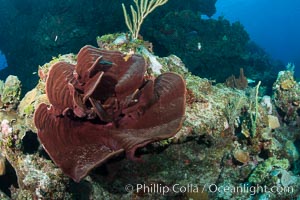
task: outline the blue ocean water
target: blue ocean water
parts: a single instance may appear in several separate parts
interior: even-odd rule
[[[290,62],[295,63],[296,67],[295,69],[297,77],[300,77],[300,27],[299,23],[300,15],[300,1],[294,0],[222,0],[218,0],[216,4],[217,12],[213,17],[223,16],[232,22],[239,21],[244,25],[252,40],[259,44],[263,48],[275,59],[278,59],[286,63]]]
[[[6,57],[2,52],[0,49],[0,70],[1,70],[7,67],[8,66]]]

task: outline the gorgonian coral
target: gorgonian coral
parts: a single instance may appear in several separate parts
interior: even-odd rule
[[[38,132],[38,136],[45,149],[56,164],[69,176],[78,183],[92,169],[108,159],[125,151],[128,158],[136,159],[135,152],[137,148],[142,147],[149,143],[173,136],[181,127],[185,110],[185,84],[181,76],[174,73],[164,73],[156,78],[145,75],[147,64],[142,56],[134,55],[128,58],[122,52],[101,50],[91,46],[84,46],[78,54],[76,66],[65,62],[59,62],[53,65],[49,71],[46,83],[46,93],[51,105],[41,104],[35,112],[34,119]]]

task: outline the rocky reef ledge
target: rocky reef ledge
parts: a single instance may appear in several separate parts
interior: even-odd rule
[[[162,74],[168,72],[176,73],[183,77],[186,86],[185,111],[182,127],[176,134],[169,138],[152,141],[146,145],[139,145],[133,156],[142,157],[137,162],[125,158],[125,154],[121,153],[107,160],[98,167],[89,172],[79,183],[75,182],[65,174],[51,159],[42,146],[37,135],[38,131],[34,123],[34,112],[42,102],[49,105],[45,87],[50,67],[59,62],[63,62],[73,65],[77,64],[78,58],[75,54],[61,55],[52,59],[49,63],[39,67],[38,73],[40,78],[39,83],[20,100],[20,93],[21,83],[16,76],[9,76],[5,82],[0,82],[1,107],[0,116],[1,125],[0,142],[0,179],[1,199],[125,199],[259,199],[295,199],[300,198],[300,162],[299,158],[300,140],[299,124],[300,86],[294,79],[292,69],[280,72],[277,80],[274,84],[272,97],[263,95],[263,87],[259,84],[237,88],[233,85],[219,83],[192,75],[185,67],[180,58],[174,55],[162,58],[155,56],[152,51],[151,43],[140,40],[130,43],[125,33],[107,35],[97,38],[99,49],[111,51],[120,51],[124,56],[124,60],[129,59],[134,55],[142,55],[148,67],[145,73],[145,77],[158,77]],[[242,73],[240,78],[233,79],[235,85],[245,84],[246,79]],[[72,159],[66,156],[63,160]],[[81,165],[85,165],[83,157]],[[58,149],[64,148],[57,145]]]

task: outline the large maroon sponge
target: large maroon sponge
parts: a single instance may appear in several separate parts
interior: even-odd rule
[[[100,50],[91,46],[84,46],[78,54],[76,66],[63,62],[59,62],[53,65],[49,71],[46,83],[46,92],[50,105],[42,104],[35,110],[34,121],[38,131],[38,136],[45,149],[53,160],[63,171],[67,175],[77,182],[87,175],[90,170],[97,166],[101,165],[104,161],[125,151],[127,156],[131,159],[137,159],[134,154],[136,149],[149,143],[171,137],[181,128],[185,110],[185,84],[181,76],[174,73],[164,73],[155,79],[145,75],[146,69],[146,63],[142,56],[136,55],[129,57],[117,51]]]

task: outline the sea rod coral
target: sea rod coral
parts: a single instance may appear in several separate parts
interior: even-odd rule
[[[46,92],[50,105],[42,103],[35,112],[34,121],[38,131],[38,136],[45,149],[56,164],[69,176],[78,183],[93,168],[100,165],[108,159],[125,151],[128,158],[133,159],[138,159],[135,155],[136,149],[149,143],[173,136],[181,127],[185,110],[185,84],[181,76],[171,72],[162,74],[156,78],[146,75],[147,64],[143,57],[138,55],[133,55],[128,59],[122,52],[101,50],[91,46],[84,46],[78,54],[76,66],[65,62],[59,62],[53,65],[49,71],[46,83]]]

